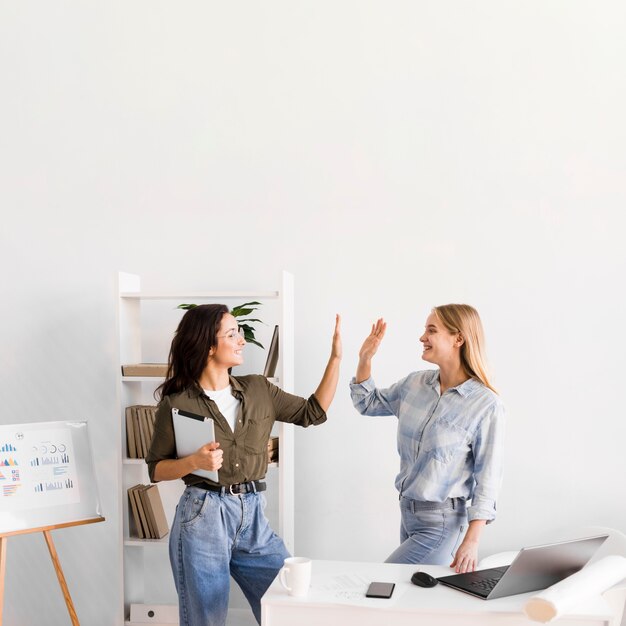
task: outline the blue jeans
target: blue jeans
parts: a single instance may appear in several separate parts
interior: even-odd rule
[[[443,503],[416,501],[402,496],[400,500],[401,515],[400,546],[387,558],[386,562],[393,563],[408,563],[442,565],[450,565],[467,528],[468,523],[467,519],[465,501],[457,498],[447,500]]]
[[[179,599],[180,626],[224,626],[227,617],[231,574],[243,591],[259,624],[261,616],[260,600],[289,555],[281,538],[272,531],[264,514],[265,499],[259,492],[240,495],[222,495],[196,487],[187,487],[180,499],[172,526],[169,543],[170,559]]]

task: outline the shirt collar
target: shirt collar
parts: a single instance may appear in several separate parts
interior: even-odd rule
[[[240,393],[243,393],[244,389],[242,385],[239,380],[235,377],[231,375],[230,374],[229,378],[232,389]]]
[[[197,397],[202,395],[206,395],[204,391],[197,382],[187,390],[190,397]],[[229,375],[229,383],[234,391],[241,393],[243,393],[243,388],[241,384],[235,376]]]
[[[480,382],[473,378],[470,378],[461,384],[449,389],[456,391],[461,397],[466,397],[470,395],[481,386]],[[436,390],[439,384],[439,369],[432,370],[430,375],[426,382]]]
[[[426,383],[435,389],[438,385],[439,381],[439,370],[437,369],[435,370],[430,370],[428,376],[426,380]]]
[[[187,393],[190,398],[194,398],[199,396],[204,395],[204,391],[198,383],[196,382],[191,386],[187,389]]]
[[[479,381],[473,378],[469,378],[468,380],[454,388],[463,398],[470,395],[482,385]]]

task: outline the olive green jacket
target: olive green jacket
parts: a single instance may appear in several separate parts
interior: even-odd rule
[[[219,485],[225,486],[264,478],[268,463],[267,444],[275,421],[288,422],[305,427],[320,424],[327,420],[326,415],[313,394],[306,399],[285,392],[268,381],[264,376],[250,375],[241,377],[229,376],[233,395],[241,401],[234,432],[219,411],[216,404],[197,385],[182,392],[164,397],[159,404],[156,414],[154,433],[146,460],[149,470],[150,480],[154,482],[155,467],[160,460],[177,458],[171,410],[175,408],[214,419],[216,439],[223,451],[223,464],[218,473]],[[218,484],[203,477],[192,474],[188,474],[182,477],[187,486],[203,482],[214,485]],[[207,442],[197,442],[199,448]]]

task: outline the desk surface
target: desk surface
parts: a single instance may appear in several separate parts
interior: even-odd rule
[[[437,577],[451,574],[448,567],[313,560],[311,590],[305,598],[292,598],[276,578],[262,600],[262,626],[382,626],[414,626],[420,622],[432,626],[443,624],[447,626],[483,626],[487,624],[510,626],[537,624],[523,614],[523,605],[535,592],[486,601],[441,585],[431,588],[420,588],[410,583],[411,574],[419,569]],[[599,596],[582,602],[571,614],[559,618],[559,626],[606,626],[611,616],[610,608],[603,597]],[[395,582],[396,587],[391,600],[364,598],[366,588],[370,581]]]

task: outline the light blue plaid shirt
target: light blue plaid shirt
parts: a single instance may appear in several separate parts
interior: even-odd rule
[[[353,378],[350,387],[353,404],[362,415],[375,416],[394,415],[398,417],[398,450],[401,461],[396,487],[402,496],[421,501],[442,502],[449,498],[461,498],[473,501],[468,510],[469,521],[476,519],[492,521],[496,514],[496,501],[502,474],[504,423],[504,408],[498,396],[477,380],[471,379],[439,395],[439,369],[413,372],[387,389],[377,389],[372,378],[357,384]]]

